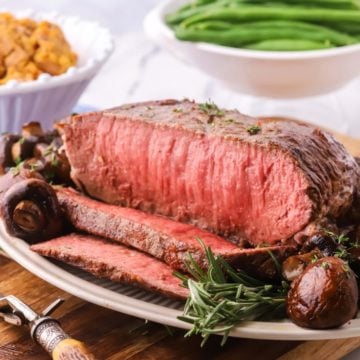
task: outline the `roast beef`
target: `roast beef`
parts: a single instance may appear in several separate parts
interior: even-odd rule
[[[186,270],[184,262],[191,254],[201,267],[206,268],[205,252],[198,239],[199,237],[207,247],[211,247],[213,252],[217,255],[221,255],[230,262],[234,262],[239,256],[242,250],[235,245],[211,233],[199,229],[194,226],[174,221],[167,218],[145,213],[134,209],[105,204],[82,195],[70,188],[56,188],[57,196],[66,217],[75,228],[92,234],[110,239],[138,249],[151,255],[165,262],[175,269]]]
[[[87,194],[109,203],[139,209],[149,213],[160,214],[182,222],[192,224],[237,242],[245,238],[253,244],[288,242],[298,232],[311,223],[323,218],[337,218],[348,210],[352,202],[359,173],[359,167],[352,156],[329,133],[305,124],[273,119],[261,120],[245,116],[235,110],[226,111],[218,109],[214,104],[197,104],[191,101],[167,100],[132,104],[104,111],[73,116],[65,120],[62,125],[64,143],[71,166],[71,177]]]
[[[168,266],[162,262],[138,251],[120,245],[107,242],[100,238],[88,235],[72,234],[31,246],[32,250],[42,255],[60,260],[83,269],[98,277],[105,278],[115,281],[137,285],[146,289],[154,291],[173,298],[184,299],[187,297],[188,293],[187,289],[181,287],[181,281],[172,274],[173,270]]]
[[[140,250],[162,260],[175,270],[187,271],[185,261],[189,259],[189,253],[202,269],[207,269],[207,262],[204,248],[198,240],[200,238],[204,245],[211,248],[215,255],[220,255],[234,266],[246,270],[252,274],[266,278],[275,278],[277,270],[274,262],[269,254],[269,249],[280,263],[287,257],[296,251],[295,247],[285,246],[280,246],[268,248],[242,249],[220,237],[208,232],[199,229],[194,226],[170,220],[164,217],[153,215],[134,209],[105,204],[82,195],[70,188],[61,188],[56,189],[58,200],[67,219],[76,229],[98,236],[106,238]]]

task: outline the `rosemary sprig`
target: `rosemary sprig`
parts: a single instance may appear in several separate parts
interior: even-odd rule
[[[250,276],[243,271],[238,271],[232,268],[223,258],[214,255],[212,251],[201,242],[205,249],[209,267],[205,273],[190,256],[187,266],[192,279],[181,274],[175,273],[183,282],[184,286],[188,288],[190,294],[185,305],[183,313],[180,319],[193,325],[191,330],[186,333],[186,337],[199,333],[203,338],[201,346],[205,344],[210,334],[223,334],[221,345],[224,345],[232,328],[242,321],[254,320],[262,318],[278,318],[284,316],[286,296],[288,289],[288,285],[285,281],[280,285],[268,284]]]

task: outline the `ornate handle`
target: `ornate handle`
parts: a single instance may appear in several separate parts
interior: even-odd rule
[[[79,341],[71,338],[65,333],[57,321],[50,317],[42,317],[34,322],[31,327],[31,333],[34,340],[48,352],[52,356],[53,360],[96,360],[95,356],[87,349],[86,345]]]
[[[69,359],[78,360],[95,360],[95,356],[90,353],[85,344],[79,341],[74,339],[68,338],[69,339],[62,340],[55,348],[52,353],[53,360],[65,360]]]

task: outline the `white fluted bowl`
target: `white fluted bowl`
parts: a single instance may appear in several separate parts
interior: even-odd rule
[[[108,30],[93,22],[80,20],[76,17],[67,17],[54,13],[36,13],[31,10],[12,12],[16,17],[27,17],[36,20],[46,20],[59,25],[72,48],[78,54],[78,62],[76,66],[69,68],[67,72],[58,76],[51,76],[47,74],[41,74],[37,80],[26,82],[20,82],[12,80],[0,86],[0,132],[18,132],[22,124],[29,121],[39,121],[46,128],[51,128],[54,121],[70,114],[82,93],[106,61],[113,51],[113,44],[111,36]],[[0,12],[5,12],[5,9],[0,9]]]

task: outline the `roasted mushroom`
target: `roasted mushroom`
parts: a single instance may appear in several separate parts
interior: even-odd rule
[[[42,180],[44,179],[38,172],[34,170],[34,166],[32,166],[30,162],[24,162],[15,167],[11,168],[8,172],[0,177],[0,200],[6,191],[13,185],[17,183],[26,179],[35,178]]]
[[[44,136],[44,132],[39,122],[31,122],[24,124],[22,127],[22,131],[21,133],[23,138],[27,139],[36,138],[38,139]]]
[[[336,252],[338,248],[338,244],[336,242],[333,237],[332,237],[327,234],[317,234],[319,235],[315,235],[309,239],[308,246],[312,248],[312,249],[316,248],[320,250],[324,256],[332,256]]]
[[[27,179],[16,183],[9,188],[3,196],[0,202],[0,208],[1,214],[6,226],[8,233],[12,235],[23,239],[32,243],[52,238],[58,235],[61,231],[62,227],[61,210],[55,192],[49,184],[42,180],[36,179]]]
[[[286,259],[282,264],[282,274],[284,278],[288,281],[292,281],[296,279],[305,269],[309,265],[324,256],[322,254],[319,250],[313,250],[307,253],[296,255],[291,256]]]
[[[29,140],[35,140],[36,143],[42,142],[48,144],[49,144],[56,138],[60,138],[58,133],[57,130],[44,131],[41,126],[42,125],[38,122],[31,122],[24,124],[22,127],[22,131],[21,133],[23,138]]]
[[[14,166],[15,164],[12,157],[12,149],[13,145],[21,138],[19,136],[8,133],[1,135],[0,140],[0,175],[5,174],[7,169],[8,168]]]
[[[36,139],[26,139],[22,137],[17,142],[12,145],[11,152],[12,159],[14,164],[17,164],[26,159],[33,157],[33,154],[34,148],[36,144]]]
[[[57,183],[66,184],[71,184],[70,171],[70,165],[69,163],[61,142],[57,139],[54,139],[50,145],[44,143],[40,143],[36,145],[34,152],[35,157],[41,161],[43,165],[41,172],[46,179],[53,182]]]
[[[317,329],[326,329],[338,327],[344,324],[356,316],[358,309],[358,287],[354,273],[350,268],[347,263],[336,257],[324,257],[306,268],[304,272],[292,282],[287,301],[287,312],[290,319],[296,324],[303,327]]]
[[[36,122],[30,122],[23,125],[21,134],[22,134],[21,138],[17,142],[13,144],[11,151],[12,158],[14,163],[16,164],[26,159],[33,157],[34,148],[37,143],[42,140],[43,136],[45,135],[41,127],[40,123]]]
[[[47,150],[49,146],[49,144],[41,142],[40,142],[36,144],[34,148],[34,154],[33,152],[34,157],[38,159],[46,156]]]
[[[11,151],[12,163],[18,164],[21,161],[35,157],[39,155],[39,151],[37,150],[37,146],[41,144],[46,150],[50,145],[53,147],[59,148],[62,144],[61,138],[58,135],[57,131],[44,132],[38,122],[31,122],[26,124],[22,128],[22,135],[20,139],[18,136],[18,140],[12,144]]]

